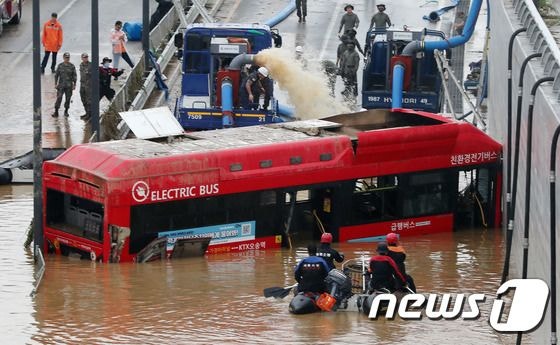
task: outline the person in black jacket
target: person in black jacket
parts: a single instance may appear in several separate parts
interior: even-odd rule
[[[119,70],[115,68],[111,67],[110,63],[113,61],[109,58],[105,56],[102,61],[102,64],[99,68],[99,82],[100,92],[99,97],[100,100],[104,97],[111,101],[115,94],[115,90],[111,88],[111,77],[117,77],[123,74],[124,70]]]
[[[315,244],[308,244],[308,252],[309,256],[299,262],[295,269],[294,274],[295,279],[298,283],[297,292],[306,292],[321,293],[326,291],[325,279],[328,275],[329,269],[327,264],[323,258],[317,256],[317,248]]]
[[[326,262],[329,267],[329,271],[335,268],[334,261],[341,263],[344,259],[344,255],[339,253],[336,249],[331,248],[331,244],[333,239],[332,233],[323,233],[321,237],[321,242],[320,246],[317,251],[317,256],[322,257]]]
[[[150,31],[158,25],[158,24],[161,20],[173,6],[173,2],[170,0],[155,0],[158,4],[157,8],[156,9],[150,18],[149,29]]]
[[[272,81],[269,77],[269,72],[267,68],[263,67],[259,67],[257,70],[249,74],[242,82],[239,91],[239,95],[241,104],[244,109],[248,109],[259,110],[260,95],[264,95],[264,102],[262,106],[263,110],[267,111],[273,95],[273,85]]]

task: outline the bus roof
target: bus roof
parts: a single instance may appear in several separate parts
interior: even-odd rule
[[[496,161],[501,151],[501,145],[469,123],[452,120],[438,115],[402,109],[387,110],[377,109],[348,114],[341,114],[318,120],[295,121],[275,124],[195,132],[167,141],[158,142],[138,139],[131,139],[76,145],[70,148],[54,161],[45,162],[45,173],[56,172],[58,165],[70,177],[77,170],[107,180],[133,179],[197,171],[214,170],[230,173],[242,170],[246,173],[252,170],[256,173],[270,167],[292,169],[300,169],[307,164],[323,164],[333,166],[355,167],[363,164],[384,163],[386,173],[402,172],[404,163],[411,164],[410,170],[428,170],[452,166],[452,156],[465,156],[480,154],[479,163]],[[482,155],[493,153],[483,161]]]

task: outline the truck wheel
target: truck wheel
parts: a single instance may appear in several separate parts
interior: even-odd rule
[[[9,24],[19,24],[22,16],[22,0],[20,0],[18,4],[18,11],[17,15],[12,18],[9,22]]]

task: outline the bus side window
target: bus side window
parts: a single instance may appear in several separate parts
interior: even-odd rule
[[[450,212],[449,193],[449,189],[445,183],[446,174],[442,171],[409,175],[407,179],[408,181],[406,188],[403,189],[403,217],[414,217],[432,214],[440,214]]]
[[[397,176],[392,175],[388,176],[362,178],[355,181],[354,192],[352,198],[353,222],[357,224],[371,221],[389,219],[394,219],[397,215],[398,180]]]

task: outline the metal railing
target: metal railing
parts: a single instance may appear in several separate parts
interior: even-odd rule
[[[142,109],[150,96],[156,87],[155,74],[155,70],[151,70],[145,79],[142,81],[145,69],[144,62],[144,55],[141,56],[123,85],[116,93],[113,99],[105,112],[101,115],[101,120],[104,129],[104,137],[111,139],[121,139],[126,137],[129,132],[128,126],[118,117],[118,112],[122,111]],[[150,49],[160,55],[157,60],[162,72],[167,66],[167,65],[174,55],[175,49],[172,37],[180,28],[180,24],[179,15],[176,9],[171,9],[150,33]],[[194,22],[200,14],[200,8],[204,8],[209,0],[198,0],[199,6],[191,6],[186,16],[187,22],[190,23]],[[111,127],[116,127],[116,133],[105,133]],[[186,0],[181,0],[181,4],[185,7],[188,1]],[[217,4],[213,6],[216,8]]]
[[[46,266],[44,258],[41,250],[38,245],[37,247],[36,245],[35,252],[37,262],[36,269],[36,270],[34,274],[35,282],[33,289],[30,294],[30,296],[34,296],[37,292],[43,277],[45,270],[45,266]]]
[[[553,85],[553,91],[556,92],[560,91],[560,50],[557,45],[555,40],[534,4],[532,0],[513,0],[513,5],[520,21],[522,27],[528,28],[526,33],[533,48],[538,53],[542,53],[542,62],[544,66],[544,74],[555,77]],[[560,101],[560,93],[558,97]]]

